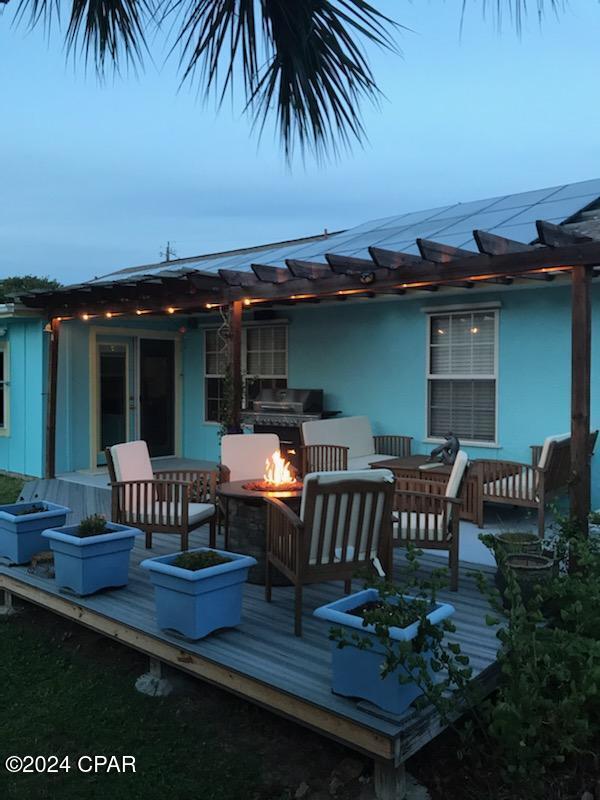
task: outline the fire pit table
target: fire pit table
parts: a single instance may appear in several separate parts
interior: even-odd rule
[[[244,480],[222,483],[217,488],[217,493],[227,502],[229,525],[229,538],[228,547],[231,551],[252,556],[257,560],[256,566],[250,568],[248,580],[251,583],[264,585],[265,579],[267,507],[264,499],[268,497],[280,499],[297,512],[299,508],[303,485],[299,481],[296,488],[281,491],[245,488],[260,482],[260,478],[255,480]],[[288,580],[273,570],[273,586],[289,585]]]

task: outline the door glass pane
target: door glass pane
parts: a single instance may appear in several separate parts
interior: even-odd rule
[[[100,418],[100,451],[113,445],[127,440],[127,364],[126,349],[124,345],[102,344],[99,348]]]
[[[174,342],[170,340],[148,339],[140,339],[140,426],[141,438],[147,442],[151,457],[173,455],[175,450],[175,371]]]

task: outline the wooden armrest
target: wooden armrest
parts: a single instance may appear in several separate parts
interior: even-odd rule
[[[126,486],[143,485],[163,486],[174,485],[189,487],[191,482],[183,480],[176,480],[158,479],[154,479],[127,481],[118,481],[110,484],[111,486],[116,487]]]
[[[444,494],[432,494],[431,492],[395,490],[395,497],[411,497],[429,499],[437,503],[441,501],[457,505],[461,505],[463,501],[459,498],[448,497]]]
[[[295,512],[278,498],[274,498],[265,497],[263,500],[284,517],[286,521],[296,529],[300,530],[303,526],[303,522]]]

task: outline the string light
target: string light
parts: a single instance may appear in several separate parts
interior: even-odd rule
[[[81,316],[82,320],[84,321],[88,321],[90,317],[88,313],[83,313]]]
[[[113,316],[112,311],[111,313],[110,311],[105,313],[105,317],[108,319],[111,319]]]
[[[252,301],[252,300],[248,298],[244,298],[243,303],[246,307],[247,306],[251,305]]]
[[[174,307],[171,306],[167,308],[167,313],[170,314],[174,314],[176,310]]]

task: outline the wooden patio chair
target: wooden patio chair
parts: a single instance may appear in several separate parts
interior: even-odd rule
[[[267,602],[271,602],[273,567],[288,578],[295,588],[295,636],[302,636],[302,597],[304,585],[319,582],[343,580],[346,594],[350,591],[352,578],[356,571],[379,561],[387,570],[391,569],[391,518],[394,490],[393,474],[387,470],[366,470],[357,472],[337,472],[315,473],[305,476],[299,516],[277,498],[268,498],[265,594]]]
[[[314,444],[301,446],[301,469],[302,475],[318,472],[345,471],[348,469],[348,455],[349,449],[347,446],[324,444]]]
[[[260,479],[264,474],[266,461],[275,451],[280,450],[280,440],[276,434],[266,433],[262,434],[228,434],[221,437],[221,456],[218,468],[220,482]],[[228,498],[219,498],[219,530],[223,519],[224,523],[224,547],[228,548],[229,520],[229,503]]]
[[[545,509],[550,500],[566,491],[571,477],[571,438],[569,434],[548,436],[539,452],[539,459],[536,466],[518,462],[494,460],[476,460],[474,468],[478,470],[481,489],[481,512],[483,516],[483,503],[489,502],[533,509],[537,511],[539,537],[543,538],[545,531]],[[591,458],[597,441],[598,431],[590,432],[589,446]]]
[[[115,523],[130,525],[144,531],[146,548],[152,548],[152,533],[169,533],[181,535],[181,550],[189,549],[189,532],[207,523],[210,527],[209,539],[210,547],[216,547],[216,490],[217,470],[176,469],[153,471],[146,442],[136,441],[111,446],[105,450],[112,491],[112,519]]]
[[[394,507],[393,546],[406,546],[409,541],[419,548],[447,550],[449,553],[450,587],[453,592],[458,590],[460,511],[461,500],[459,498],[468,463],[467,453],[459,451],[447,482],[436,480],[397,477]]]

